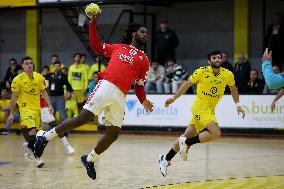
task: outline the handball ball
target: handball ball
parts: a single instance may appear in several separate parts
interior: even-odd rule
[[[100,8],[97,4],[93,3],[92,3],[88,5],[87,5],[85,9],[85,12],[88,17],[91,18],[94,16],[95,16],[100,13],[101,13],[101,9]]]

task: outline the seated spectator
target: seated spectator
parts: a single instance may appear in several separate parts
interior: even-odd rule
[[[159,65],[159,62],[155,60],[156,61],[152,61],[152,63],[148,73],[147,76],[145,87],[145,91],[146,93],[150,93],[155,92],[159,94],[162,94],[164,90],[163,89],[163,83],[165,75],[165,68],[161,65]]]
[[[263,89],[263,94],[271,94],[276,95],[278,93],[279,89],[269,89],[268,85],[265,83],[264,90]],[[275,74],[279,74],[280,73],[280,69],[278,65],[274,65],[273,67],[272,65],[272,70]]]
[[[54,73],[54,64],[56,61],[60,61],[59,56],[57,54],[53,54],[51,57],[51,64],[49,65],[50,69],[50,73]],[[61,68],[64,68],[65,66],[62,62],[61,64]]]
[[[1,90],[0,103],[0,120],[1,122],[5,122],[5,125],[3,129],[0,129],[0,134],[7,135],[9,132],[10,127],[12,123],[6,121],[10,113],[10,96],[8,94],[8,90],[6,88],[2,88]],[[19,117],[19,112],[15,112],[14,115],[13,122],[19,122],[20,116]]]
[[[250,79],[249,81],[245,87],[243,93],[246,94],[262,94],[263,90],[264,83],[263,82],[259,77],[259,73],[257,69],[251,69],[250,74]]]
[[[238,55],[238,60],[235,65],[234,68],[234,73],[236,85],[239,93],[242,93],[248,82],[250,77],[250,72],[251,68],[250,64],[246,59],[244,55],[242,53]]]
[[[94,72],[93,77],[93,79],[89,84],[87,89],[86,98],[88,98],[88,97],[92,92],[95,88],[98,83],[99,79],[98,72]],[[87,101],[87,99],[85,100]]]
[[[165,80],[164,85],[164,89],[166,94],[173,93],[175,93],[184,80],[188,80],[187,79],[189,75],[185,68],[183,66],[176,64],[176,63],[175,59],[168,59],[166,63],[167,66]]]
[[[4,77],[5,88],[6,88],[10,91],[12,80],[19,74],[19,70],[21,69],[21,66],[17,64],[17,60],[13,58],[12,57],[9,61],[9,67],[6,72],[5,79]]]

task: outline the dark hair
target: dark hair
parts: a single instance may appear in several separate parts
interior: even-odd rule
[[[165,62],[167,63],[167,62],[171,61],[175,63],[176,63],[176,59],[173,57],[168,57]]]
[[[132,23],[128,25],[128,29],[127,29],[125,34],[123,35],[121,43],[124,44],[128,44],[128,45],[132,43],[132,34],[133,32],[137,32],[141,27],[147,27],[141,24],[136,23]]]
[[[61,62],[59,61],[55,61],[53,64],[53,65],[58,64],[61,66]]]
[[[94,75],[99,73],[100,72],[96,71],[92,74]]]
[[[54,54],[50,57],[55,57],[59,59],[59,56],[56,54]]]
[[[9,62],[13,61],[17,63],[17,60],[15,58],[11,58],[10,60],[9,58]]]
[[[160,62],[156,59],[154,59],[150,62],[153,63],[158,63]]]
[[[257,69],[253,68],[252,67],[251,71],[255,71],[257,74],[258,75],[259,75],[259,71]]]
[[[229,55],[227,51],[222,51],[221,53],[228,55]]]
[[[221,55],[222,58],[222,56],[221,51],[217,50],[210,52],[207,56],[208,60],[210,61],[211,56],[215,55],[219,55],[217,54]]]
[[[77,52],[75,54],[74,52],[73,59],[78,55],[81,56],[81,54]]]
[[[43,66],[42,70],[46,69],[50,70],[50,67],[46,65],[44,66]]]
[[[81,52],[80,57],[84,57],[82,56],[87,57],[87,55],[83,53],[82,54]]]
[[[32,58],[28,56],[27,56],[23,58],[22,57],[21,64],[23,64],[25,60],[32,60]]]

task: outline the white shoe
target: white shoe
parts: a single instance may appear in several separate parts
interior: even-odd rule
[[[25,153],[24,156],[30,160],[34,160],[35,159],[34,155],[32,151],[28,146],[28,142],[24,142],[26,143],[23,143],[23,148]]]
[[[167,174],[167,168],[169,165],[169,164],[165,158],[165,156],[163,155],[159,155],[159,158],[160,170],[161,173],[165,178]]]
[[[187,161],[187,159],[188,151],[189,147],[185,142],[187,138],[185,137],[179,137],[178,142],[179,140],[179,146],[180,150],[179,153],[183,160],[186,161]]]
[[[64,145],[66,150],[68,154],[72,154],[76,151],[74,149],[71,145],[67,144],[69,145]]]
[[[41,158],[35,158],[34,161],[35,159],[35,163],[36,167],[40,168],[45,164]]]

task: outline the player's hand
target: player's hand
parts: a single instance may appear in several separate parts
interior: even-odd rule
[[[6,121],[8,124],[12,124],[13,123],[14,115],[12,114],[10,114]]]
[[[51,114],[55,113],[54,112],[54,110],[52,106],[50,106],[49,105],[48,110],[50,113]]]
[[[237,106],[237,111],[239,116],[241,112],[242,116],[243,120],[245,116],[245,112],[243,108],[241,107],[243,106]]]
[[[272,61],[272,51],[269,52],[268,48],[265,49],[267,50],[265,50],[263,55],[262,58],[262,62],[267,61],[265,60]]]
[[[166,108],[175,101],[175,98],[170,98],[166,100],[165,105]]]
[[[144,108],[145,108],[147,113],[151,113],[152,112],[154,107],[152,102],[151,102],[148,100],[146,98],[142,104]]]
[[[276,104],[277,103],[273,101],[271,105],[271,112],[274,112]]]
[[[87,5],[85,9],[85,12],[88,17],[92,19],[92,20],[97,19],[98,15],[101,13],[101,9],[100,8],[97,4],[93,3],[92,3],[88,5]]]

